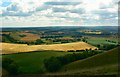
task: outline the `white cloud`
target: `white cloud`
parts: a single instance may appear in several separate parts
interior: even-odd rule
[[[72,18],[80,18],[82,17],[78,14],[74,13],[68,13],[68,16]]]
[[[61,3],[54,4],[54,3],[46,5],[45,3],[48,2],[55,2],[56,0],[11,0],[12,2],[9,6],[5,7],[1,7],[0,10],[0,14],[3,15],[0,19],[3,20],[4,25],[39,25],[71,25],[82,25],[86,24],[90,25],[92,21],[94,24],[102,23],[101,22],[106,19],[108,21],[105,21],[101,24],[107,24],[109,20],[110,21],[114,21],[111,23],[117,24],[116,23],[117,19],[117,10],[118,8],[116,4],[114,3],[118,1],[118,0],[115,1],[115,0],[80,0],[73,1],[73,0],[71,2],[80,2],[77,4],[71,3],[69,2],[71,1],[62,0],[63,2],[67,2],[69,3],[59,4]],[[110,24],[112,25],[114,24]],[[58,1],[60,0],[57,0]]]

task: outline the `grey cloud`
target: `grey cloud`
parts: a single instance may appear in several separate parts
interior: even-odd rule
[[[17,4],[12,4],[11,6],[7,8],[7,11],[18,11],[19,9],[19,8]]]
[[[2,16],[23,16],[23,17],[32,15],[32,13],[25,13],[20,11],[18,12],[3,12]]]
[[[22,12],[22,11],[17,3],[13,3],[11,6],[7,7],[7,9],[3,12],[1,16],[29,16],[36,12],[46,10],[52,8],[52,9],[54,13],[57,12],[65,12],[78,13],[80,14],[84,12],[83,9],[74,9],[73,7],[73,10],[69,10],[64,8],[65,7],[61,8],[63,7],[59,8],[54,6],[61,5],[61,6],[64,5],[68,5],[66,6],[71,5],[77,5],[81,3],[79,2],[45,2],[43,5],[36,8],[34,9],[36,10],[26,12]],[[32,2],[28,3],[31,4],[32,4]]]
[[[82,2],[45,2],[45,5],[77,5],[81,3]]]
[[[41,11],[46,10],[52,7],[50,6],[42,5],[44,6],[37,7],[35,11]]]
[[[60,8],[54,7],[56,8],[52,8],[53,12],[65,12],[76,13],[81,14],[85,13],[85,10],[83,8],[75,9],[74,8],[71,10],[66,9],[62,8]]]
[[[81,14],[85,13],[85,10],[82,8],[78,8],[80,9],[74,9],[69,12],[73,13],[76,13]]]
[[[100,16],[102,20],[103,19],[104,20],[105,19],[109,19],[117,17],[117,13],[113,13],[109,12],[106,10],[101,10],[97,11],[93,11],[95,12],[92,14],[96,14]]]
[[[66,12],[70,10],[68,10],[63,8],[59,8],[55,7],[56,8],[52,8],[53,12]]]

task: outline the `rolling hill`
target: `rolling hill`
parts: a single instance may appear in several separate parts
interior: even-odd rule
[[[40,73],[40,69],[42,71],[44,71],[45,67],[44,66],[44,60],[50,58],[50,57],[54,57],[63,56],[68,54],[72,54],[75,52],[58,52],[52,51],[46,52],[43,51],[39,52],[31,52],[27,53],[26,51],[26,53],[22,53],[10,54],[6,54],[2,55],[2,58],[8,58],[15,61],[20,68],[18,69],[23,73],[31,74],[32,72],[32,74],[39,73]],[[77,52],[75,53],[80,53],[78,52]]]
[[[92,57],[82,60],[76,61],[64,66],[64,67],[59,70],[58,74],[65,74],[63,75],[68,74],[66,75],[70,74],[85,75],[114,75],[112,74],[117,75],[118,73],[118,52],[120,48],[120,47],[113,49],[109,51],[105,52],[101,54],[96,55]]]
[[[32,45],[22,44],[18,44],[4,43],[0,43],[3,45],[1,46],[0,47],[2,49],[2,53],[0,54],[8,54],[22,52],[38,51],[45,50],[50,50],[61,51],[76,50],[81,50],[90,49],[91,48],[93,50],[97,48],[93,46],[84,42],[76,42],[72,43],[68,43],[62,44],[58,44],[44,45]]]

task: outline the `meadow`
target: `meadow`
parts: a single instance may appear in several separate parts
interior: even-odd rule
[[[104,45],[104,44],[118,44],[118,39],[117,38],[108,38],[108,37],[88,37],[87,41],[88,41],[88,43],[92,44],[93,45],[103,44]],[[110,42],[105,40],[115,41],[114,42]],[[115,42],[115,43],[114,43]]]

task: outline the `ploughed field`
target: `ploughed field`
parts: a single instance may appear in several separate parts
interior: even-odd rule
[[[77,50],[83,50],[90,49],[94,50],[98,48],[96,47],[91,45],[84,42],[76,42],[72,43],[68,43],[62,44],[58,44],[44,45],[32,45],[22,44],[18,44],[4,43],[0,43],[3,45],[1,46],[0,47],[2,47],[2,51],[1,54],[9,54],[23,52],[39,51],[43,50],[47,50],[62,51]]]

